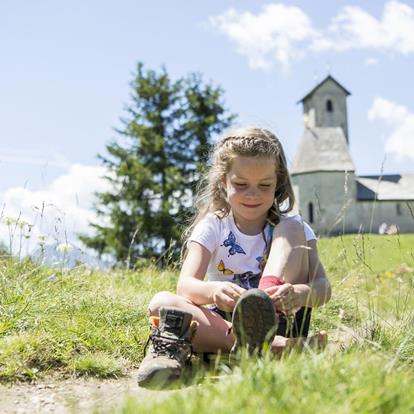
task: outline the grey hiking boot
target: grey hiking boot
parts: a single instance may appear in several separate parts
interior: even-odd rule
[[[265,343],[271,344],[276,334],[278,323],[278,318],[273,304],[269,296],[263,291],[259,289],[249,289],[242,294],[235,306],[232,319],[232,331],[235,337],[235,342],[231,351],[231,356],[234,356],[240,348],[247,348],[250,354],[257,350],[258,354],[261,355]]]
[[[139,386],[146,387],[155,387],[159,388],[167,385],[180,377],[184,367],[191,360],[192,350],[191,342],[197,329],[197,322],[192,320],[192,314],[170,307],[164,307],[160,309],[160,314],[159,318],[151,318],[152,323],[150,335],[145,346],[144,353],[149,344],[148,351],[139,368],[137,380]]]

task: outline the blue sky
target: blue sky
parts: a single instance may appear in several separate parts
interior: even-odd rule
[[[302,107],[295,103],[329,73],[353,94],[347,99],[351,154],[359,174],[379,174],[382,164],[385,173],[414,172],[414,102],[412,96],[412,74],[414,70],[414,1],[292,1],[278,2],[213,0],[206,2],[134,1],[130,0],[100,1],[3,0],[0,4],[0,195],[3,217],[20,217],[34,226],[31,230],[32,238],[45,234],[49,240],[75,239],[76,232],[87,231],[87,221],[95,218],[91,206],[94,191],[106,189],[99,177],[103,172],[96,155],[105,153],[105,145],[116,137],[114,130],[129,101],[129,86],[136,63],[141,60],[147,68],[159,69],[163,64],[174,79],[196,71],[224,89],[227,107],[239,115],[237,124],[258,124],[276,132],[284,144],[288,157],[292,161],[302,133]],[[11,238],[3,222],[0,238]]]

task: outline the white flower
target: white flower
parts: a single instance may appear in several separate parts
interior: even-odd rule
[[[66,254],[70,253],[74,248],[71,244],[67,243],[61,243],[56,247],[56,251],[61,253]]]
[[[6,225],[9,226],[18,224],[17,223],[17,219],[16,219],[12,217],[3,217],[1,221]]]
[[[44,234],[39,234],[38,236],[38,240],[39,244],[45,244],[46,240],[47,240],[48,236]]]
[[[28,230],[31,231],[31,229],[33,226],[32,224],[26,221],[20,219],[20,220],[17,221],[17,224],[20,229],[24,229],[22,228],[27,227]]]

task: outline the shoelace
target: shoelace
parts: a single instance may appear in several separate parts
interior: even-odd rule
[[[173,339],[169,337],[163,336],[157,327],[151,327],[151,332],[146,342],[144,349],[144,355],[146,355],[147,348],[150,341],[152,342],[154,351],[157,355],[165,355],[172,359],[179,357],[179,351],[183,350],[185,347],[189,347],[190,351],[190,354],[187,359],[190,360],[193,354],[193,348],[191,342],[184,339],[178,338]]]

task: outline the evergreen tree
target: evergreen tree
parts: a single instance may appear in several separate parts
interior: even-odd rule
[[[99,156],[109,173],[105,178],[111,183],[111,191],[97,194],[96,211],[101,223],[90,223],[96,233],[92,236],[80,236],[85,245],[96,250],[100,255],[108,253],[121,263],[126,261],[129,267],[139,258],[161,257],[167,250],[175,255],[181,248],[180,240],[181,226],[189,215],[192,194],[205,164],[212,136],[230,125],[235,116],[226,111],[222,104],[223,90],[210,84],[204,84],[201,75],[193,74],[173,82],[164,68],[159,72],[144,69],[143,64],[139,62],[135,77],[131,84],[132,90],[132,103],[127,109],[129,119],[121,119],[124,129],[117,130],[123,143],[115,141],[106,146],[109,156]]]

